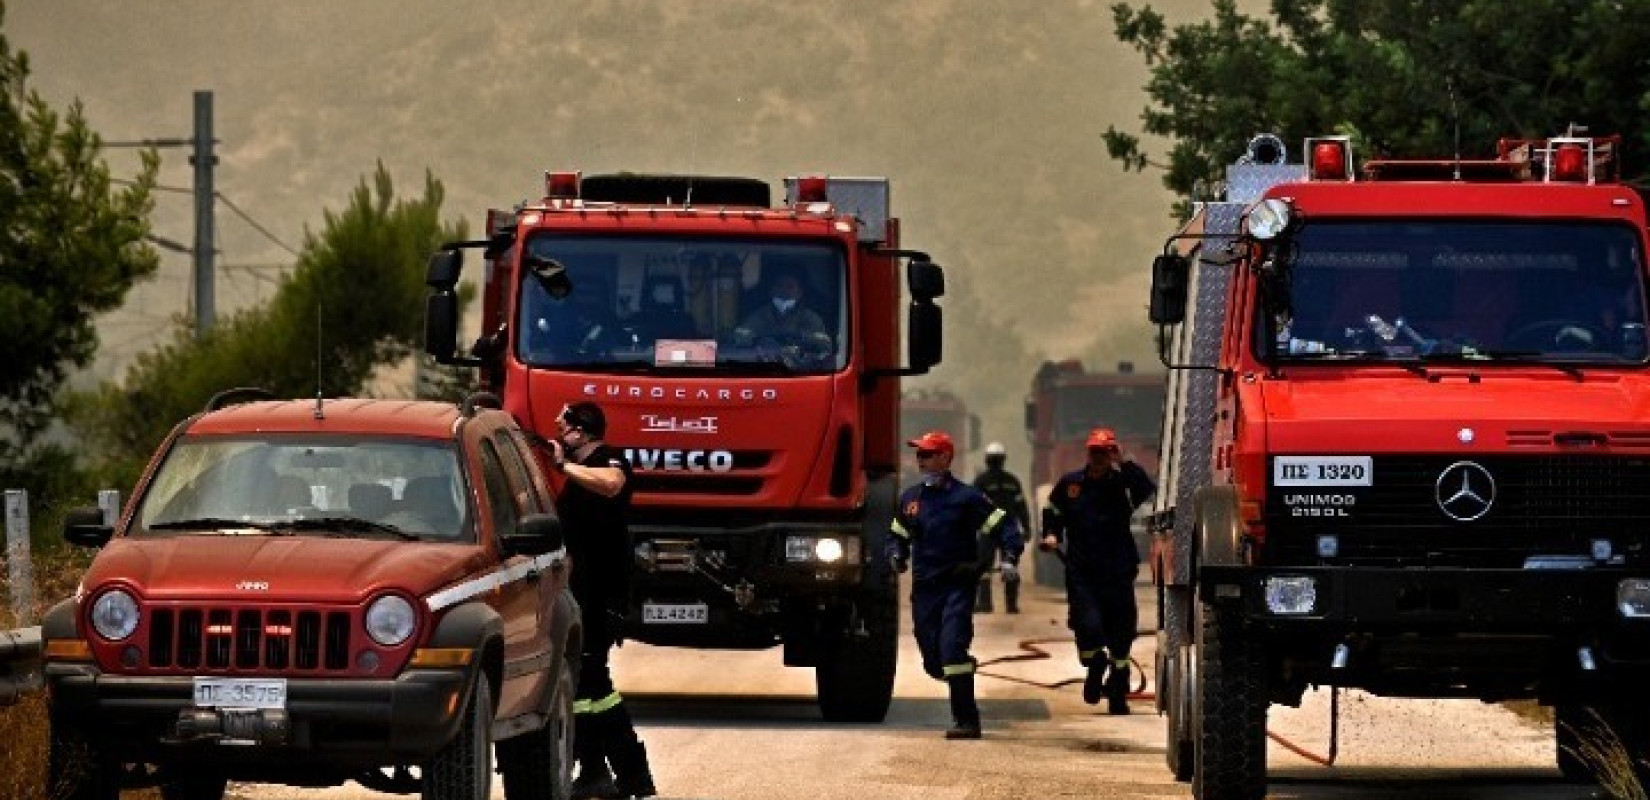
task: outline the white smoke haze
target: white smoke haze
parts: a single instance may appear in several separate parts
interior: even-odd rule
[[[1077,357],[1097,367],[1128,359],[1149,370],[1157,363],[1144,313],[1149,264],[1170,229],[1169,198],[1156,173],[1126,174],[1106,156],[1100,134],[1110,125],[1137,131],[1146,67],[1113,33],[1109,0],[1013,4],[980,0],[828,0],[824,2],[609,0],[600,3],[295,0],[258,4],[189,0],[107,3],[90,0],[11,0],[2,24],[13,47],[30,53],[30,86],[60,107],[79,97],[93,127],[110,140],[190,136],[193,91],[214,91],[219,192],[294,249],[380,160],[404,195],[420,193],[426,169],[446,185],[445,215],[479,226],[485,208],[539,196],[543,170],[701,172],[778,179],[801,173],[889,176],[906,246],[929,251],[948,271],[946,363],[918,384],[952,388],[985,417],[985,438],[1021,444],[1020,405],[1039,362]],[[127,308],[108,317],[97,376],[116,377],[135,355],[159,342],[171,319],[188,312],[189,258],[165,252],[161,277],[135,291]],[[290,254],[219,205],[219,313],[268,299]],[[155,233],[186,244],[193,239],[193,207],[188,193],[162,193],[156,203]],[[163,150],[162,184],[188,189],[193,178],[185,149]],[[1174,23],[1209,15],[1209,0],[1150,2]],[[116,176],[136,171],[134,150],[107,152]]]

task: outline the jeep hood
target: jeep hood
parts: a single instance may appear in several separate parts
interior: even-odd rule
[[[150,600],[210,599],[215,601],[356,603],[385,588],[398,588],[420,598],[480,568],[485,562],[485,551],[474,545],[422,543],[393,540],[251,535],[204,535],[194,534],[115,538],[100,552],[82,580],[88,590],[109,581],[125,581]]]
[[[1460,370],[1446,372],[1428,367],[1443,376],[1436,383],[1416,374],[1382,380],[1299,378],[1263,382],[1262,393],[1267,421],[1268,451],[1280,453],[1423,452],[1439,453],[1500,452],[1509,447],[1551,449],[1554,435],[1605,435],[1611,448],[1650,448],[1650,392],[1642,382],[1622,380],[1619,375],[1587,373],[1581,382],[1554,369],[1547,374],[1479,372],[1479,382],[1470,382]]]

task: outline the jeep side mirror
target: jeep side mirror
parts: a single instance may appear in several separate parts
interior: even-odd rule
[[[1178,324],[1184,321],[1187,301],[1190,265],[1189,259],[1177,253],[1167,253],[1157,257],[1153,262],[1149,312],[1149,319],[1153,324],[1164,325]]]
[[[64,521],[64,536],[65,540],[78,546],[96,548],[104,546],[112,536],[114,530],[111,526],[104,524],[104,511],[97,507],[80,507],[69,510]]]
[[[558,517],[548,514],[529,514],[519,520],[516,531],[507,534],[502,537],[503,548],[506,555],[538,556],[561,549],[564,545],[565,540],[562,522]]]

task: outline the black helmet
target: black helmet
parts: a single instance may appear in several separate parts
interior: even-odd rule
[[[560,416],[570,427],[578,429],[594,439],[601,439],[605,435],[606,425],[605,416],[600,407],[593,403],[580,401],[565,406]]]

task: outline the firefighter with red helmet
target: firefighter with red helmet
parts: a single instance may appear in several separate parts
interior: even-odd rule
[[[1141,559],[1129,525],[1134,511],[1151,497],[1157,487],[1143,469],[1121,451],[1114,430],[1095,427],[1086,440],[1087,462],[1084,468],[1062,476],[1051,489],[1043,514],[1042,550],[1054,550],[1064,543],[1069,624],[1075,635],[1080,661],[1087,669],[1082,698],[1091,705],[1106,697],[1110,714],[1128,714],[1129,653],[1139,624],[1134,585]]]
[[[993,441],[986,446],[984,454],[986,469],[975,477],[973,485],[983,493],[999,508],[1013,515],[1023,531],[1030,531],[1030,515],[1020,479],[1005,469],[1006,449],[1002,442]],[[1020,578],[1017,565],[1005,562],[999,567],[1007,613],[1014,614],[1020,613],[1018,605]],[[984,613],[993,612],[992,595],[989,572],[982,576],[974,611]]]
[[[953,724],[945,733],[946,739],[976,739],[981,737],[981,720],[974,694],[975,661],[969,652],[973,634],[972,607],[980,575],[1000,548],[1004,564],[1016,564],[1023,549],[1023,535],[1016,518],[995,506],[982,492],[954,477],[949,470],[956,450],[950,435],[935,430],[907,442],[915,453],[922,480],[902,492],[887,542],[889,563],[900,573],[911,567],[913,626],[926,674],[948,684]]]

